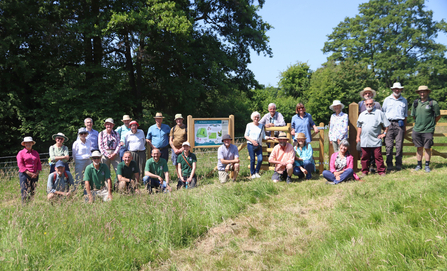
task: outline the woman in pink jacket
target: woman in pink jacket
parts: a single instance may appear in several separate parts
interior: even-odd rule
[[[330,171],[328,170],[323,171],[323,177],[328,181],[327,184],[337,184],[343,181],[354,178],[354,179],[359,180],[359,178],[353,170],[353,156],[349,153],[348,149],[350,145],[347,140],[342,140],[339,147],[339,151],[332,154],[330,161]]]

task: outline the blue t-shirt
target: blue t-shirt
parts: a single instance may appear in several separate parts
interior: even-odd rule
[[[309,113],[305,113],[305,114],[302,119],[298,114],[296,114],[292,117],[292,121],[291,126],[293,127],[291,128],[295,130],[295,135],[298,133],[304,133],[306,137],[306,143],[310,143],[312,139],[311,136],[311,129],[315,124],[313,120],[311,115]]]
[[[156,124],[155,124],[151,126],[150,125],[146,138],[150,140],[151,140],[153,146],[159,149],[165,147],[169,145],[169,140],[170,128],[169,126],[165,124],[161,124],[161,128],[158,128]]]

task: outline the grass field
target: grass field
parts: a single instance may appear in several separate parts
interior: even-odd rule
[[[216,163],[215,152],[198,153],[200,187],[166,194],[130,196],[114,194],[114,201],[106,203],[85,204],[79,195],[73,199],[52,204],[45,201],[46,171],[42,174],[34,201],[24,206],[20,204],[18,176],[2,176],[0,183],[0,270],[256,270],[360,270],[381,269],[386,270],[445,269],[447,253],[446,237],[447,189],[445,159],[437,157],[432,159],[433,171],[429,174],[411,171],[416,162],[414,157],[404,158],[405,170],[382,177],[376,176],[367,177],[363,183],[353,182],[333,186],[326,185],[322,178],[301,182],[273,184],[270,180],[271,173],[267,172],[258,180],[248,180],[248,161],[243,159],[242,175],[239,182],[222,185],[217,182],[217,175],[209,173]],[[241,154],[241,158],[248,156],[245,150]]]

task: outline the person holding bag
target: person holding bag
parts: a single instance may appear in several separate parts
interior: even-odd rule
[[[180,175],[178,182],[177,190],[182,188],[183,185],[186,188],[191,187],[189,188],[194,188],[197,183],[197,176],[195,175],[197,159],[195,154],[190,152],[190,143],[186,141],[182,143],[182,148],[185,150],[177,157],[177,161],[178,171]]]

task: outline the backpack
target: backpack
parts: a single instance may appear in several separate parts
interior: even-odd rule
[[[417,107],[420,100],[420,98],[419,98],[415,100],[414,100],[413,104],[413,108],[415,111]],[[434,113],[433,103],[433,99],[429,98],[428,97],[429,105],[430,107],[433,113]]]
[[[57,174],[57,173],[55,172],[53,173],[56,173],[56,174],[54,174],[53,182],[53,186],[54,185],[57,178]],[[65,178],[68,180],[68,175],[64,169]]]

